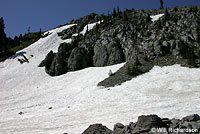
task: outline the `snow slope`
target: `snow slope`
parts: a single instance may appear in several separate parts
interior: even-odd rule
[[[46,74],[44,68],[37,67],[39,63],[43,60],[47,53],[51,50],[57,51],[58,46],[62,41],[57,35],[57,33],[74,25],[69,25],[49,31],[52,34],[42,39],[21,51],[28,57],[33,54],[35,56],[31,58],[29,63],[20,64],[17,60],[21,56],[12,58],[0,63],[0,134],[61,134],[65,133],[74,134],[81,134],[90,124],[97,123],[102,123],[112,129],[113,125],[118,122],[125,124],[127,124],[132,121],[136,121],[138,116],[145,114],[157,114],[162,117],[167,117],[171,118],[175,117],[180,118],[186,115],[195,113],[199,114],[200,109],[199,105],[200,95],[200,69],[192,69],[181,67],[177,65],[165,67],[155,67],[149,72],[133,79],[119,86],[110,88],[96,87],[97,83],[108,77],[108,73],[110,69],[114,72],[118,70],[125,63],[106,67],[87,68],[79,71],[71,72],[61,76],[55,77],[51,77]],[[65,42],[71,42],[68,38]],[[25,113],[20,116],[19,112]]]

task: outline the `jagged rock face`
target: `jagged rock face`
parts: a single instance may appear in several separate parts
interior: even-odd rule
[[[101,19],[102,21],[102,15],[94,14],[96,13],[91,13],[90,15],[79,18],[81,19],[75,20],[73,20],[69,23],[73,24],[77,24],[76,33],[77,33],[83,30],[84,26],[86,26],[88,24],[100,21]]]
[[[156,115],[151,115],[149,116],[139,116],[138,118],[138,122],[136,124],[135,128],[133,129],[133,133],[139,133],[148,132],[152,129],[150,128],[160,128],[164,127],[164,125],[161,119],[162,118],[160,118]]]
[[[171,47],[172,53],[172,54],[176,56],[181,55],[185,52],[186,52],[186,51],[188,47],[188,45],[182,41],[180,40],[175,40],[174,42],[176,43],[172,44],[172,49]]]
[[[82,47],[77,47],[73,49],[68,60],[68,65],[69,71],[74,71],[78,70],[91,66],[91,58],[88,52]]]
[[[192,114],[194,115],[187,116],[182,119],[184,121],[186,121],[191,122],[200,120],[200,116],[196,114]]]
[[[127,126],[122,125],[124,124],[118,123],[114,125],[113,134],[124,134],[125,128]]]
[[[93,66],[98,67],[111,65],[120,63],[127,62],[125,66],[132,66],[134,60],[133,59],[137,57],[140,61],[148,60],[148,62],[141,62],[142,65],[137,66],[138,70],[147,70],[141,72],[147,72],[153,65],[166,65],[179,64],[191,67],[200,67],[200,28],[199,30],[200,9],[195,7],[182,7],[178,8],[169,8],[168,11],[169,15],[165,15],[155,22],[151,22],[150,15],[154,15],[167,12],[163,9],[157,10],[137,10],[135,11],[127,10],[123,13],[117,15],[116,17],[112,16],[107,18],[101,15],[93,14],[83,17],[78,20],[70,22],[78,25],[59,33],[62,39],[72,38],[71,48],[63,48],[63,53],[69,69],[68,71],[72,71],[85,68],[86,67]],[[96,26],[84,36],[72,37],[72,34],[82,31],[83,27],[90,23],[96,22],[104,18],[104,22]],[[126,68],[121,70],[123,77],[115,75],[121,79],[120,81],[125,81],[131,77],[125,75]],[[124,14],[126,14],[127,18],[124,18]],[[80,48],[84,48],[85,50],[80,50]],[[57,62],[51,62],[55,64]],[[140,73],[135,73],[139,75]],[[78,56],[74,55],[78,54]]]
[[[132,123],[132,122],[127,126],[122,125],[124,124],[118,123],[115,125],[114,126],[114,134],[145,134],[150,132],[152,128],[158,128],[167,127],[166,124],[164,124],[161,118],[160,118],[156,115],[150,115],[146,116],[139,116],[138,119],[137,123]]]
[[[108,49],[104,46],[95,46],[94,48],[94,52],[95,54],[93,58],[93,60],[94,66],[99,67],[108,65],[107,64],[109,56],[107,50]]]
[[[95,125],[90,125],[89,128],[88,128],[81,134],[113,134],[113,132],[105,126],[104,126],[101,124],[93,124]]]
[[[68,43],[64,43],[59,46],[58,53],[49,52],[49,53],[44,60],[40,63],[39,67],[45,67],[46,72],[51,76],[56,76],[61,75],[69,71],[74,71],[82,69],[88,67],[92,66],[92,53],[83,47],[75,47]]]
[[[48,74],[52,76],[56,76],[66,73],[68,70],[66,63],[65,63],[63,58],[62,53],[56,53],[54,56],[54,57],[49,65],[51,66],[45,65],[45,69]]]
[[[49,69],[51,65],[51,63],[55,55],[53,52],[54,51],[50,51],[45,58],[39,65],[39,67],[46,67],[49,71]]]
[[[59,53],[63,54],[61,55],[64,59],[65,58],[69,57],[71,53],[75,46],[76,45],[73,45],[69,43],[61,43],[58,49],[58,53]]]
[[[53,51],[50,51],[47,55],[45,59],[40,63],[39,67],[45,67],[45,71],[51,76],[56,76],[61,75],[67,72],[68,71],[67,62],[65,61],[67,57],[69,57],[70,54],[73,48],[71,45],[71,44],[66,43],[62,43],[59,47],[58,49],[58,53],[53,53]]]
[[[59,58],[63,58],[62,57],[60,53],[55,54],[55,53],[52,52],[54,51],[50,51],[45,58],[39,65],[39,67],[45,67],[45,69],[46,73],[47,73],[51,76],[59,75],[65,73],[66,71],[65,72],[63,68],[64,66],[64,65],[61,59]]]
[[[58,33],[58,36],[61,36],[61,40],[62,38],[63,40],[71,38],[72,35],[76,33],[77,25],[75,25],[70,28],[66,30],[61,31],[63,32]]]
[[[200,129],[200,122],[199,115],[195,114],[183,118],[182,120],[178,119],[175,119],[161,118],[156,115],[146,115],[140,116],[139,115],[138,120],[136,123],[130,122],[129,125],[124,125],[120,123],[118,123],[114,125],[113,134],[156,134],[169,134],[167,133],[173,134],[177,134],[177,132],[184,133],[182,134],[187,134],[189,133],[194,134],[199,133]],[[100,127],[91,125],[89,128],[90,128],[90,132],[97,133],[101,133],[101,129],[96,129]],[[194,131],[192,132],[182,132],[186,130],[187,131]]]
[[[57,53],[55,57],[55,76],[56,76],[66,73],[68,70],[66,62],[64,60],[63,54],[61,53]]]
[[[97,67],[99,67],[111,65],[121,63],[125,61],[124,52],[123,54],[123,49],[122,49],[120,44],[115,40],[114,39],[110,40],[107,39],[100,41],[94,46],[94,50],[93,65]]]

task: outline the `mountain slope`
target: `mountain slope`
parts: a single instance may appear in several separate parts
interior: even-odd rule
[[[65,133],[74,134],[80,134],[91,124],[99,122],[104,124],[112,129],[113,124],[119,122],[126,124],[132,121],[136,121],[138,116],[144,114],[157,114],[162,117],[167,117],[171,118],[175,117],[179,118],[192,113],[199,113],[200,109],[198,106],[200,97],[200,69],[182,67],[179,65],[160,67],[156,66],[148,72],[122,84],[114,87],[107,88],[101,87],[97,87],[98,83],[108,77],[109,70],[115,72],[125,64],[125,63],[104,67],[92,67],[72,72],[56,77],[51,77],[45,73],[44,69],[37,66],[52,49],[56,53],[60,43],[72,41],[69,39],[63,40],[57,34],[77,24],[68,25],[49,31],[50,35],[41,39],[27,48],[23,49],[16,55],[8,59],[4,62],[0,62],[0,121],[0,134],[27,134],[61,134]],[[29,63],[20,64],[18,58],[24,58],[23,55],[29,59]]]
[[[89,67],[102,67],[126,62],[126,64],[118,71],[113,75],[97,84],[101,86],[109,87],[117,85],[129,80],[134,77],[147,72],[155,66],[167,66],[177,64],[188,67],[193,67],[195,68],[200,67],[200,28],[199,30],[200,22],[200,7],[178,7],[173,8],[154,10],[126,10],[123,12],[119,12],[108,16],[92,14],[72,22],[76,22],[79,24],[58,34],[63,39],[73,38],[71,43],[63,43],[60,45],[57,53],[50,52],[42,62],[41,61],[40,67],[45,67],[45,71],[52,76],[56,76],[64,74],[68,72],[83,69]],[[89,22],[93,23],[98,21],[102,22],[95,26],[93,30],[87,30]],[[81,30],[85,31],[83,36]]]

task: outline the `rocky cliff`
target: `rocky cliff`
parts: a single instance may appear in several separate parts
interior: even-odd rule
[[[200,7],[178,7],[173,8],[154,10],[129,10],[108,16],[102,15],[92,14],[70,22],[70,23],[77,24],[69,29],[65,30],[58,34],[63,40],[71,38],[73,42],[69,43],[62,43],[58,49],[58,53],[49,52],[49,53],[39,66],[41,67],[45,66],[47,73],[52,76],[56,76],[61,75],[70,71],[80,70],[81,69],[92,66],[97,67],[112,65],[124,62],[127,62],[123,67],[98,84],[100,86],[104,86],[106,87],[118,85],[136,76],[149,71],[154,65],[164,66],[169,65],[178,64],[189,67],[200,67],[200,12]],[[86,30],[85,34],[80,33],[87,25],[95,22],[100,22],[91,30]],[[160,18],[155,19],[155,15],[157,15],[160,14]]]
[[[200,130],[200,119],[199,115],[195,114],[193,115],[187,116],[181,119],[175,119],[161,118],[156,115],[139,116],[138,119],[138,121],[136,123],[130,122],[129,125],[124,125],[120,123],[115,124],[113,130],[113,131],[109,129],[101,124],[94,124],[89,126],[82,134],[199,134]]]

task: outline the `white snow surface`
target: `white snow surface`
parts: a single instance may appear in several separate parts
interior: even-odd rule
[[[86,31],[87,33],[87,28],[89,32],[92,28],[93,29],[94,26],[96,26],[96,24],[100,24],[102,22],[100,21],[98,22],[92,23],[85,26],[84,28],[80,33],[80,34],[85,35]]]
[[[156,15],[153,15],[149,17],[152,19],[152,22],[159,20],[159,18],[160,18],[165,14],[160,14]]]
[[[137,117],[144,114],[157,114],[162,117],[177,118],[196,113],[200,115],[199,99],[200,101],[200,69],[190,69],[176,65],[164,67],[155,67],[149,72],[139,76],[121,85],[109,88],[97,87],[97,83],[108,77],[108,73],[110,69],[114,72],[124,65],[124,63],[116,65],[104,67],[92,67],[81,70],[80,71],[70,72],[64,75],[56,77],[51,77],[45,73],[45,69],[37,67],[39,63],[43,60],[47,53],[51,50],[56,51],[59,45],[62,41],[58,36],[57,33],[74,25],[70,25],[59,28],[50,31],[51,35],[47,36],[21,51],[26,52],[25,56],[34,55],[34,57],[30,58],[28,63],[20,64],[16,59],[20,57],[14,57],[0,63],[0,134],[61,134],[65,133],[74,134],[80,134],[91,124],[98,123],[102,123],[112,129],[114,124],[118,122],[128,125],[128,123],[137,121]],[[20,116],[19,112],[25,113]],[[52,106],[52,110],[48,108]]]

